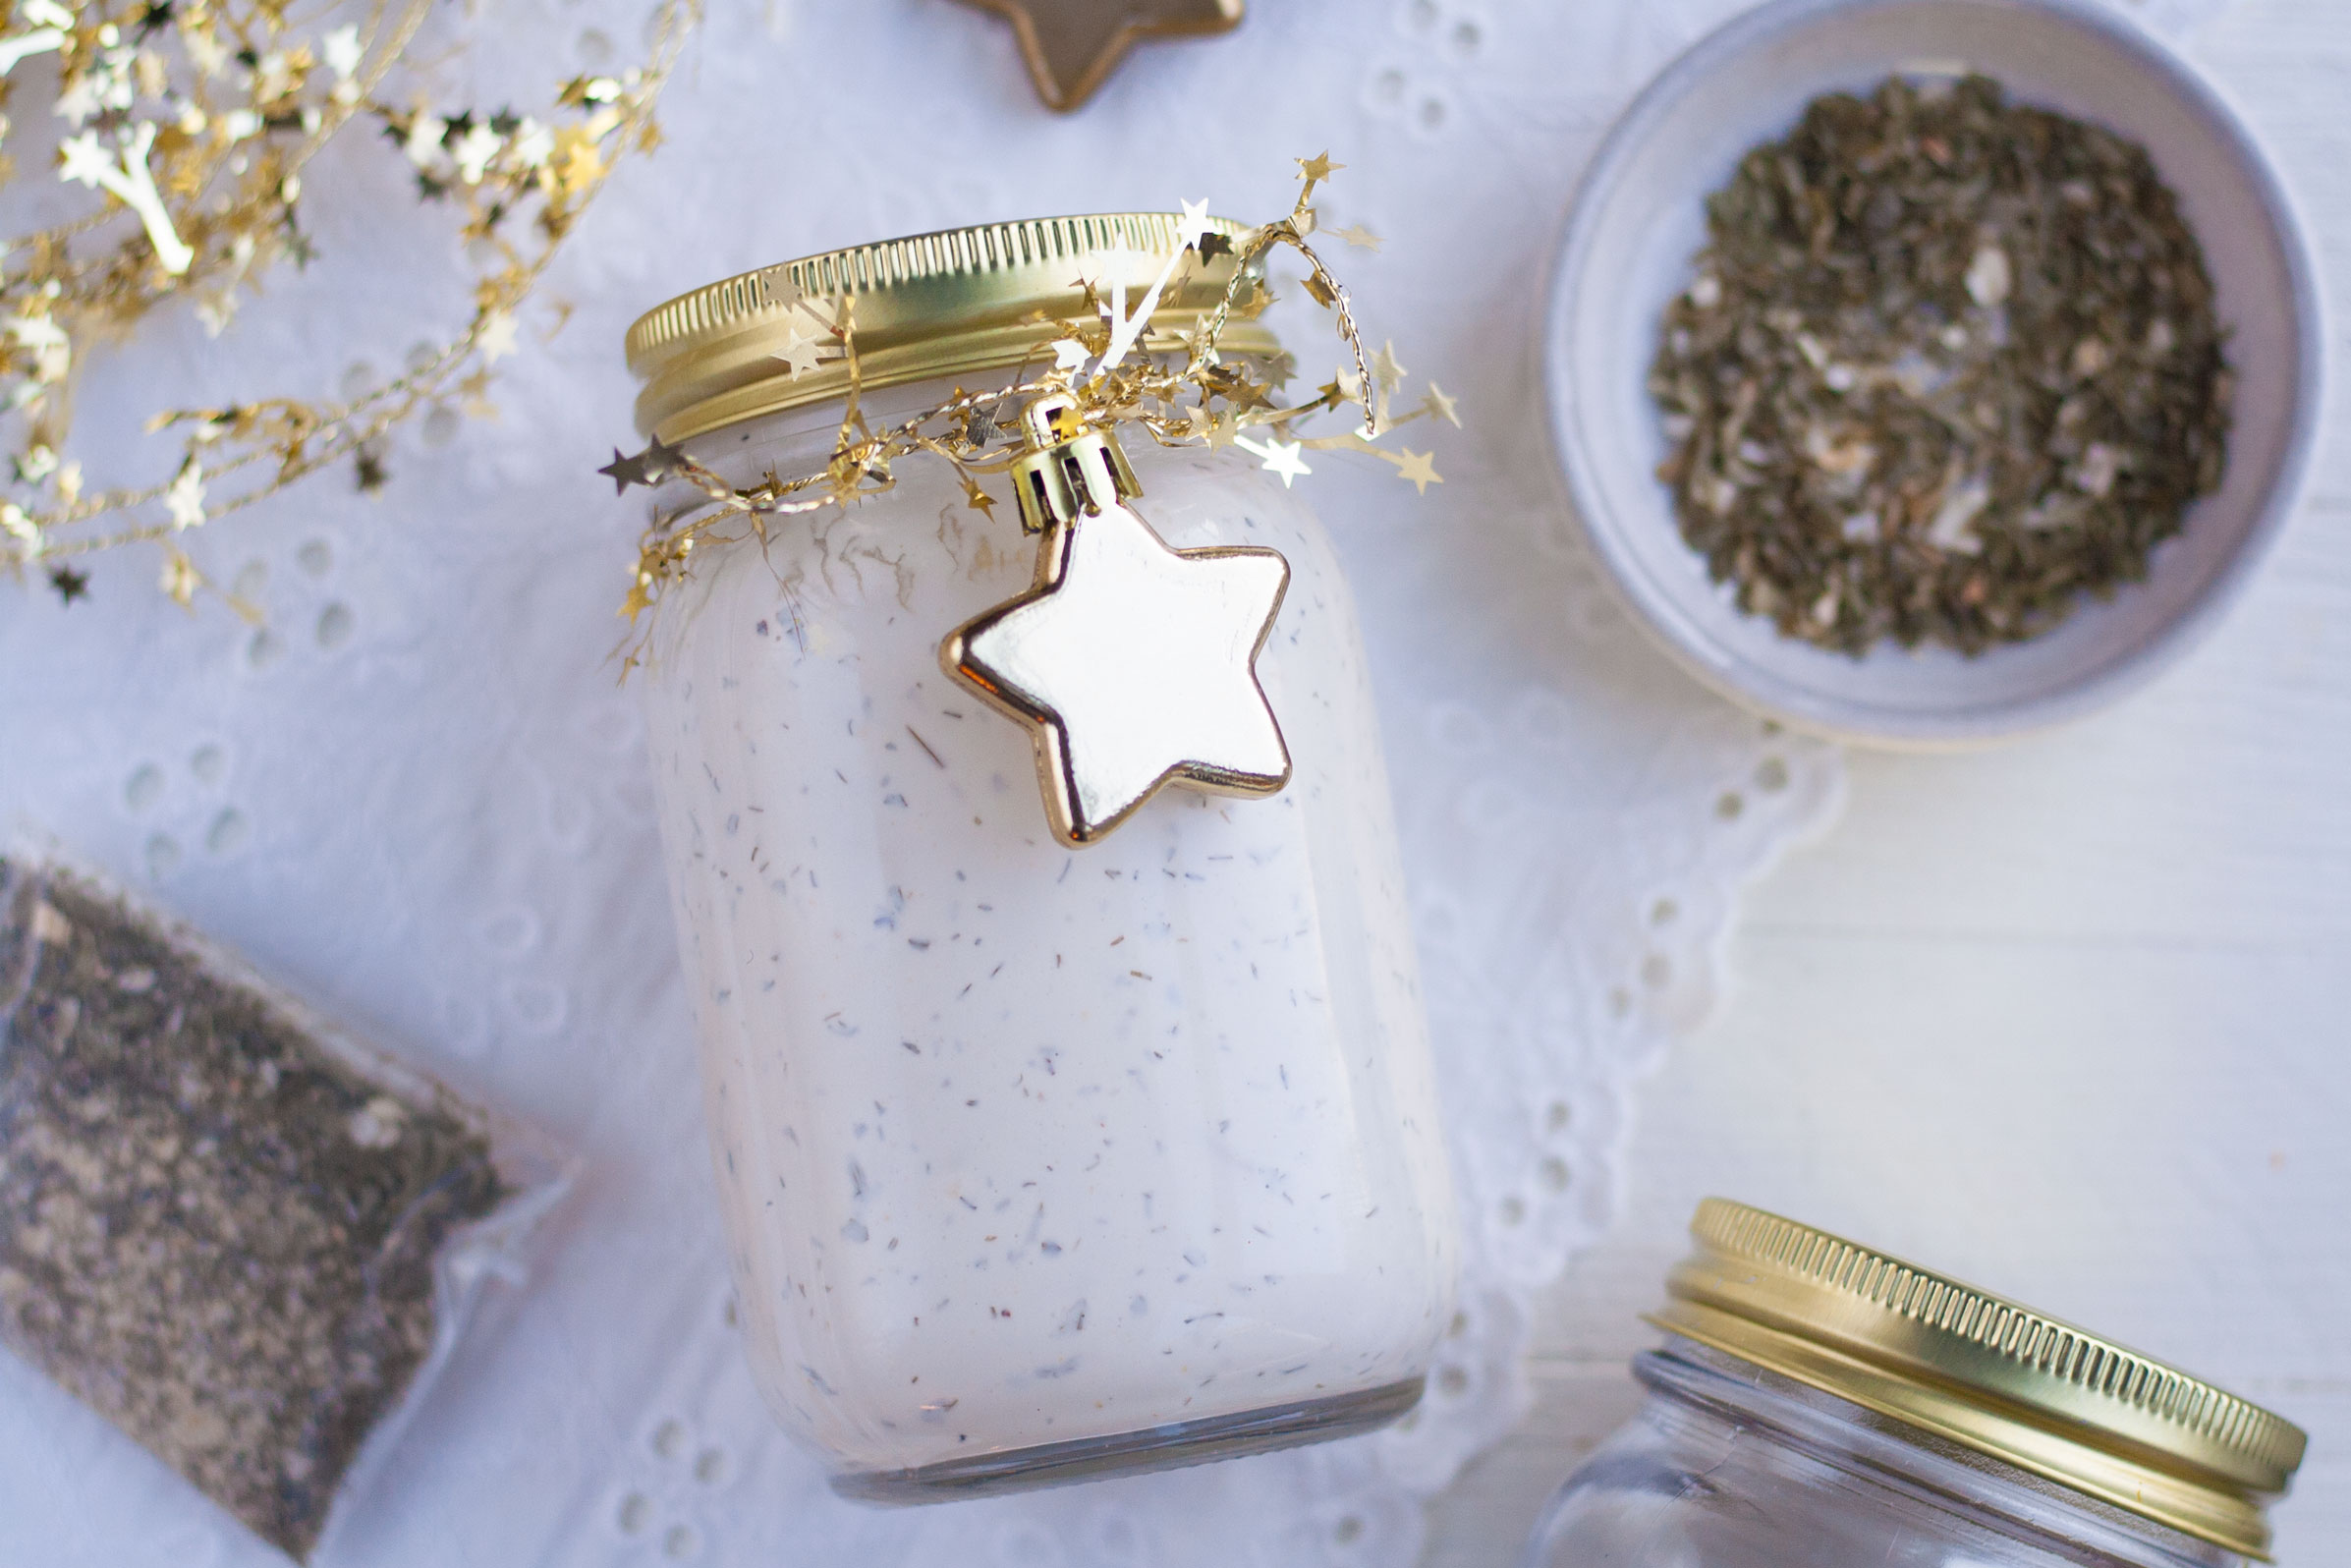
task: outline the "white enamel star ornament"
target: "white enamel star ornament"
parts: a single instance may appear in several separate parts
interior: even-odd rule
[[[1128,504],[1133,477],[1104,435],[1078,431],[1073,439],[1039,441],[1037,410],[1032,408],[1032,453],[1013,470],[1025,519],[1043,524],[1036,582],[1031,590],[974,619],[944,641],[940,657],[947,670],[1031,730],[1048,820],[1057,838],[1073,847],[1099,841],[1165,786],[1174,784],[1224,794],[1264,797],[1284,788],[1292,770],[1286,744],[1255,670],[1287,588],[1289,567],[1279,551],[1259,547],[1171,548]]]

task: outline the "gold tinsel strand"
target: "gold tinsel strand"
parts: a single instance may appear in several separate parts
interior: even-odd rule
[[[1093,319],[1066,335],[1040,339],[1029,359],[1054,362],[1052,371],[989,391],[964,392],[884,429],[870,428],[860,408],[857,348],[849,301],[798,297],[781,303],[808,322],[777,357],[792,374],[814,365],[827,340],[849,367],[850,388],[831,456],[823,468],[788,478],[771,473],[755,485],[738,488],[684,453],[659,441],[601,469],[621,489],[682,480],[700,498],[658,513],[642,537],[630,588],[619,612],[635,626],[670,584],[685,578],[697,548],[764,535],[769,520],[849,505],[894,488],[893,462],[921,453],[945,462],[958,474],[969,506],[988,517],[993,503],[979,477],[1002,472],[1020,451],[1018,440],[1001,441],[1025,400],[1048,392],[1071,395],[1088,424],[1139,426],[1163,446],[1239,446],[1285,479],[1310,473],[1300,454],[1311,449],[1351,449],[1385,460],[1420,492],[1440,479],[1430,453],[1386,450],[1376,439],[1417,419],[1439,418],[1459,426],[1454,402],[1431,381],[1421,404],[1398,416],[1390,405],[1406,374],[1390,344],[1368,357],[1347,294],[1307,239],[1316,230],[1314,191],[1338,168],[1325,155],[1298,160],[1303,186],[1291,214],[1231,242],[1239,260],[1223,298],[1179,356],[1137,353],[1159,294],[1181,266],[1229,243],[1207,228],[1204,201],[1184,204],[1185,243],[1131,313],[1086,287]],[[1262,309],[1260,263],[1278,247],[1295,251],[1307,266],[1307,295],[1331,313],[1353,363],[1308,402],[1280,407],[1269,396],[1288,374],[1276,364],[1271,385],[1218,360],[1216,344],[1235,311]],[[1293,427],[1350,403],[1363,408],[1361,430],[1311,436]],[[1359,229],[1340,234],[1351,244],[1375,250],[1378,238]],[[622,649],[623,675],[641,661],[641,641]]]
[[[0,182],[50,177],[90,191],[102,204],[69,223],[10,241],[0,281],[0,411],[14,421],[0,519],[0,570],[42,569],[69,604],[87,587],[70,559],[122,545],[152,544],[164,551],[161,590],[184,605],[211,587],[183,546],[185,536],[326,468],[349,463],[363,490],[383,483],[382,439],[432,406],[485,416],[493,364],[515,351],[520,309],[619,159],[658,143],[652,108],[700,13],[700,0],[663,0],[642,67],[564,83],[545,121],[511,113],[442,112],[385,100],[384,84],[426,16],[430,0],[373,0],[353,23],[302,37],[281,0],[0,0],[0,110],[28,59],[56,57],[60,133],[54,162],[20,163],[0,144]],[[165,304],[188,301],[216,333],[271,266],[310,258],[299,219],[304,168],[329,140],[356,122],[377,126],[412,167],[421,198],[460,205],[463,244],[489,254],[467,329],[401,374],[339,404],[276,396],[215,409],[160,411],[147,427],[180,433],[179,463],[167,482],[89,492],[69,450],[73,384],[89,356]],[[0,113],[0,139],[16,131]]]

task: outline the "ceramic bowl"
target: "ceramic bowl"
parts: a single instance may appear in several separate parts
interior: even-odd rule
[[[1984,741],[2076,717],[2131,692],[2190,649],[2242,591],[2290,513],[2320,425],[2324,333],[2307,240],[2292,203],[2247,127],[2197,70],[2132,22],[2092,0],[1779,0],[1745,15],[1693,47],[1645,90],[1602,143],[1573,205],[1553,277],[1541,341],[1554,436],[1573,499],[1602,563],[1636,617],[1690,671],[1734,700],[1805,730],[1884,746],[1942,746]],[[1704,236],[1704,196],[1725,183],[1747,148],[1786,134],[1811,98],[1834,88],[1866,92],[1890,74],[1949,77],[1971,69],[1998,79],[2014,98],[2102,124],[2146,145],[2203,243],[2238,383],[2225,481],[2153,556],[2149,580],[2084,603],[2054,631],[1970,658],[1941,647],[1907,650],[1887,642],[1856,659],[1779,636],[1767,619],[1742,613],[1678,533],[1669,493],[1654,474],[1668,447],[1645,382],[1664,306],[1689,282]]]

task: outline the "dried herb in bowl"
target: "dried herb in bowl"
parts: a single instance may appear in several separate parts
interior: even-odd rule
[[[0,862],[0,1341],[94,1408],[277,1547],[306,1557],[370,1435],[392,1420],[449,1328],[442,1267],[457,1239],[517,1196],[494,1154],[488,1122],[430,1082],[369,1059],[207,945],[81,873],[17,858]]]
[[[1880,641],[1946,644],[1970,654],[2048,631],[2082,600],[2145,578],[2153,548],[2178,532],[2190,503],[2220,483],[2230,418],[2231,378],[2201,247],[2144,148],[2097,126],[2009,101],[1997,82],[1974,77],[1926,86],[1891,78],[1867,98],[1835,93],[1813,101],[1790,137],[1753,148],[1707,205],[1708,235],[1692,286],[1669,305],[1650,381],[1673,450],[1661,469],[1684,536],[1750,613],[1768,616],[1785,635],[1857,656]]]

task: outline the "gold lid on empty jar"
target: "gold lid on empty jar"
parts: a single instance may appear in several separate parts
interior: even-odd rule
[[[1082,280],[1092,280],[1106,301],[1114,282],[1123,282],[1131,309],[1179,247],[1179,215],[1145,212],[1036,219],[957,229],[834,251],[744,273],[676,298],[642,316],[626,333],[627,366],[644,384],[635,409],[640,431],[672,442],[746,420],[845,396],[850,386],[847,360],[830,356],[796,370],[778,352],[812,329],[808,315],[787,303],[802,296],[850,302],[863,389],[1015,367],[1037,360],[1044,343],[1092,315]],[[1239,264],[1230,251],[1211,258],[1190,257],[1165,289],[1143,345],[1148,351],[1172,350],[1215,310]],[[1255,278],[1240,293],[1220,345],[1227,353],[1270,357],[1279,347],[1269,330],[1250,319],[1266,300]],[[1210,220],[1211,233],[1234,242],[1251,231],[1229,220]]]
[[[1818,1230],[1728,1201],[1708,1199],[1691,1221],[1697,1248],[1667,1278],[1668,1305],[1648,1319],[1665,1329],[2241,1554],[2267,1560],[2270,1535],[2263,1505],[2284,1491],[2306,1449],[2306,1433],[2288,1422],[2200,1379],[2061,1321]]]

